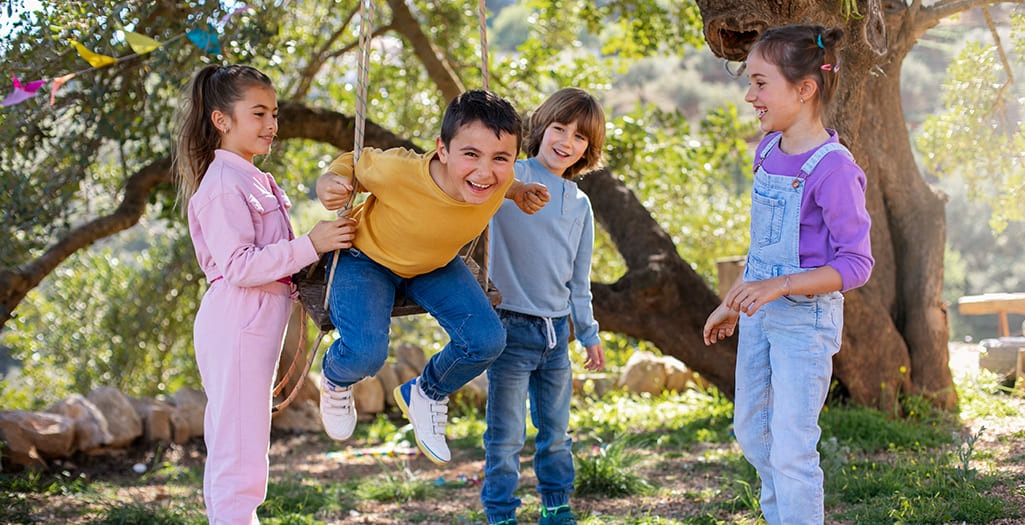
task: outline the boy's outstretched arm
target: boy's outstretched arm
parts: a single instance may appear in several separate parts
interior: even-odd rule
[[[550,201],[550,196],[547,187],[539,183],[524,183],[515,179],[507,191],[505,197],[513,200],[522,211],[528,214],[533,214],[546,205]]]

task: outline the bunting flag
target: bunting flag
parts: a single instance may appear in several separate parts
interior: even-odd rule
[[[141,55],[149,53],[161,46],[161,43],[147,36],[139,34],[134,32],[128,31],[122,29],[126,40],[133,51],[137,54]]]
[[[213,26],[207,24],[207,28],[195,28],[186,32],[186,36],[198,47],[205,53],[220,54],[220,49],[216,31]]]
[[[70,42],[76,49],[81,57],[87,61],[92,67],[98,69],[117,62],[116,58],[96,53],[88,49],[82,44],[74,40],[70,40]]]
[[[18,78],[12,76],[12,79],[14,88],[12,92],[3,99],[2,106],[5,107],[17,104],[31,97],[45,84],[46,80],[39,80],[27,83],[23,86]]]
[[[75,77],[77,73],[72,73],[53,79],[53,85],[51,91],[49,103],[52,106],[54,103],[57,90],[65,83]]]
[[[18,78],[12,77],[13,89],[3,100],[0,106],[5,107],[15,105],[31,98],[48,82],[52,82],[49,100],[50,105],[54,104],[57,91],[66,83],[80,74],[112,65],[136,56],[148,54],[170,42],[184,36],[205,53],[217,55],[221,53],[218,37],[218,32],[230,18],[239,13],[252,9],[251,5],[245,4],[224,15],[215,25],[208,23],[203,27],[193,28],[162,43],[146,35],[122,29],[124,39],[132,50],[132,54],[118,58],[97,53],[75,40],[69,39],[70,44],[89,65],[89,69],[70,73],[51,79],[36,80],[23,85]]]

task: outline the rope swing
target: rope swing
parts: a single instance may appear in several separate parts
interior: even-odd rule
[[[334,328],[328,312],[330,290],[333,282],[339,251],[333,253],[331,268],[327,269],[326,254],[317,262],[295,274],[293,280],[297,287],[302,308],[302,318],[299,341],[289,366],[273,389],[273,395],[276,399],[285,388],[301,362],[305,361],[302,373],[284,400],[272,407],[272,414],[282,410],[294,400],[310,370],[324,336]],[[374,12],[374,0],[359,0],[360,27],[358,45],[360,52],[358,58],[354,128],[353,161],[353,174],[364,146],[369,73],[370,45],[373,34],[372,27]],[[500,301],[500,295],[488,279],[487,265],[488,255],[488,229],[484,228],[483,232],[464,248],[462,258],[475,276],[494,306]],[[483,89],[489,89],[489,65],[485,0],[478,0],[478,21],[480,37],[480,52]],[[392,313],[392,317],[425,313],[417,304],[403,297],[397,297]],[[305,320],[309,316],[319,327],[320,332],[312,348],[303,360],[300,355],[305,347]],[[341,217],[350,213],[360,187],[354,176],[352,192],[347,202],[337,214]]]

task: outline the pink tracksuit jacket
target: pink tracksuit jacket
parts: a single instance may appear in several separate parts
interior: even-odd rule
[[[292,303],[292,287],[287,277],[319,258],[308,236],[294,237],[288,217],[290,202],[272,178],[245,159],[225,150],[218,150],[199,187],[188,203],[188,225],[198,261],[210,284],[195,318],[194,333],[196,357],[207,399],[204,426],[207,455],[203,492],[210,524],[257,524],[256,509],[266,498],[273,384],[283,336]]]

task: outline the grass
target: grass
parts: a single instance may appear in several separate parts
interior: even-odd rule
[[[571,418],[577,473],[575,499],[579,522],[586,525],[610,523],[665,525],[760,524],[757,475],[741,454],[731,434],[732,403],[713,390],[649,396],[610,392],[603,398],[576,398]],[[1025,457],[1000,458],[978,445],[993,431],[983,428],[967,435],[954,415],[934,412],[924,400],[908,396],[902,404],[906,417],[900,420],[874,410],[831,403],[822,413],[821,465],[825,474],[827,520],[864,524],[923,523],[981,523],[1025,517],[1000,497],[1000,488],[1025,496],[1025,479],[1001,473],[995,466],[1001,462],[1025,462]],[[414,470],[412,459],[377,457],[358,479],[314,478],[299,471],[271,477],[266,502],[257,510],[263,523],[275,525],[339,523],[351,514],[357,522],[369,508],[388,508],[387,516],[402,523],[444,522],[471,524],[484,523],[474,479],[444,478]],[[4,509],[1,523],[53,521],[98,524],[203,524],[201,467],[185,467],[163,459],[159,450],[148,472],[136,478],[124,478],[121,486],[64,471],[52,473],[0,473],[0,508]],[[962,414],[999,418],[1017,416],[1017,407],[1005,388],[984,372],[977,376],[957,378]],[[450,446],[463,452],[466,463],[481,460],[480,440],[484,429],[482,412],[467,405],[452,415],[449,427]],[[355,441],[407,447],[413,438],[404,420],[382,417],[357,427]],[[539,502],[533,487],[523,483],[517,493],[523,501],[520,515],[524,522],[537,518]],[[148,501],[124,493],[159,485],[166,496]],[[1025,439],[1025,429],[997,437],[997,444]],[[437,505],[450,499],[456,503],[439,518]],[[653,502],[686,502],[667,511]],[[56,500],[77,502],[67,511]],[[41,504],[48,508],[46,516],[38,514]],[[530,461],[524,458],[524,471],[529,471]],[[703,479],[701,484],[680,482]]]

